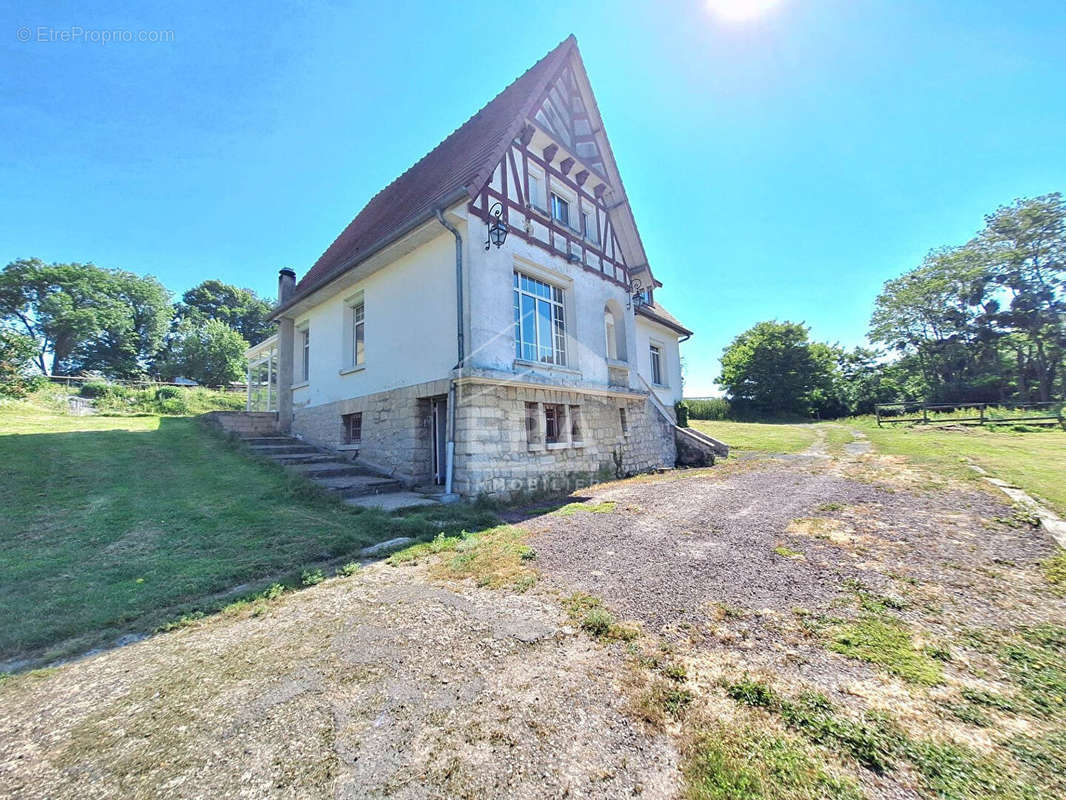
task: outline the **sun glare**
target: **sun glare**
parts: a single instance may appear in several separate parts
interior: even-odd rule
[[[725,20],[734,21],[743,21],[757,18],[771,11],[780,4],[782,0],[706,0],[707,7],[715,15]]]

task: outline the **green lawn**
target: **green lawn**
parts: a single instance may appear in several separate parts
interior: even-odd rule
[[[992,431],[975,426],[960,430],[944,430],[933,427],[886,426],[879,429],[870,418],[842,422],[866,432],[877,452],[904,456],[939,465],[948,470],[956,470],[968,458],[995,476],[1013,483],[1046,502],[1061,514],[1066,514],[1066,431],[1056,429],[1022,432],[1003,430]]]
[[[401,535],[429,538],[440,531],[476,530],[496,522],[494,514],[465,504],[402,516],[351,509],[328,498],[318,498],[276,466],[249,458],[187,416],[77,417],[58,414],[26,403],[2,402],[0,406],[0,604],[6,610],[0,623],[0,659],[65,655],[110,640],[124,631],[147,631],[190,610],[218,607],[208,596],[285,571],[296,584],[304,566],[352,554],[367,544]]]
[[[793,453],[804,450],[815,441],[816,435],[812,427],[802,425],[722,421],[690,420],[690,425],[695,429],[726,443],[736,452],[752,451],[756,452]]]

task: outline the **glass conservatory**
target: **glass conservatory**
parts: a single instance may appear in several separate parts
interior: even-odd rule
[[[277,334],[246,350],[245,354],[247,363],[247,397],[246,410],[250,412],[265,412],[277,410],[277,373],[278,367]]]

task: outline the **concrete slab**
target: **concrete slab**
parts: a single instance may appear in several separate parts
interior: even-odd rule
[[[408,491],[402,491],[354,497],[345,499],[346,504],[391,511],[412,507],[437,505],[438,501],[417,493]]]

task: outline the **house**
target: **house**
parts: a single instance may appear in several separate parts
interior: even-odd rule
[[[326,448],[349,452],[363,463],[414,484],[435,482],[449,495],[509,497],[517,492],[562,487],[676,464],[678,449],[673,404],[683,396],[679,343],[692,335],[655,298],[661,285],[652,275],[576,43],[571,35],[368,203],[300,280],[287,268],[279,275],[278,336],[248,351],[258,374],[267,373],[266,408],[277,408],[279,429]]]

